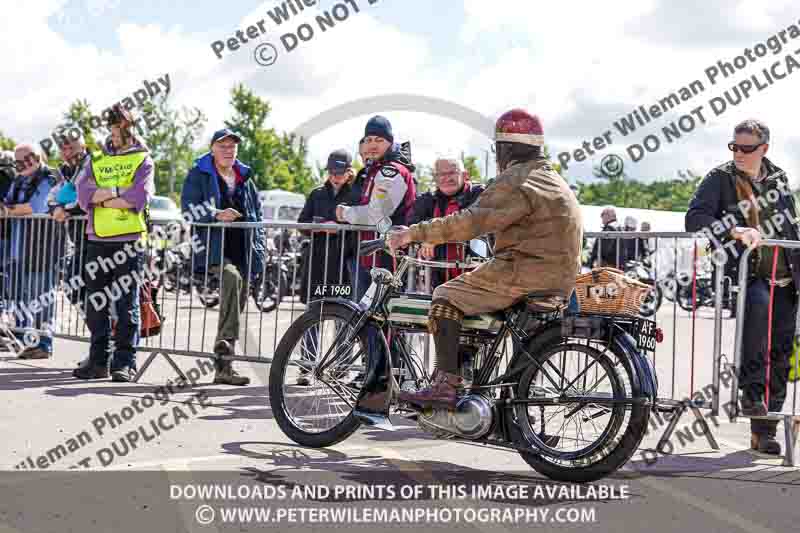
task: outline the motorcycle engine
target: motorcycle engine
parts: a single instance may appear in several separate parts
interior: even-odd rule
[[[454,409],[445,409],[441,408],[427,409],[418,416],[418,425],[424,430],[441,438],[448,438],[456,436],[468,439],[479,439],[488,433],[492,428],[494,417],[491,400],[480,394],[471,394],[460,399]]]

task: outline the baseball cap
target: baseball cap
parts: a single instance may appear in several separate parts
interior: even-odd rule
[[[349,153],[343,149],[333,151],[329,156],[327,164],[327,169],[329,173],[337,175],[343,174],[352,164],[352,159]]]
[[[237,143],[240,143],[242,140],[240,136],[228,128],[224,128],[217,131],[213,134],[211,141],[212,146],[216,142],[226,138],[231,137],[235,139]]]

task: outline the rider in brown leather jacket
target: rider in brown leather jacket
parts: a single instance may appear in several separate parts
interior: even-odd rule
[[[434,404],[455,405],[463,379],[459,374],[458,352],[461,323],[465,316],[505,309],[529,295],[567,300],[573,289],[580,265],[583,224],[578,202],[569,186],[543,156],[543,134],[539,119],[522,110],[513,110],[500,117],[496,126],[498,176],[471,207],[454,214],[392,232],[388,241],[393,250],[415,241],[433,245],[454,241],[466,241],[492,232],[496,235],[495,256],[489,262],[440,286],[434,291],[429,319],[429,329],[434,336],[437,362],[432,387],[415,393],[400,392],[400,400],[423,406]]]

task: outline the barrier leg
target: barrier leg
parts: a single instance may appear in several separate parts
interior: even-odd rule
[[[136,374],[132,380],[132,382],[138,382],[141,377],[145,372],[158,354],[158,352],[151,352],[150,354],[142,366],[138,370]]]
[[[701,413],[698,407],[690,401],[684,401],[679,403],[673,412],[668,424],[657,445],[656,450],[661,453],[666,453],[664,447],[670,440],[677,426],[680,419],[687,410],[691,409],[696,420],[700,421],[701,425],[703,429],[703,433],[706,437],[712,450],[720,450],[719,446],[713,435],[709,426],[705,418]]]
[[[656,450],[661,453],[665,453],[664,447],[669,440],[670,440],[680,418],[685,410],[685,407],[682,403],[672,414],[669,422],[656,447]]]
[[[145,362],[137,372],[132,381],[137,383],[141,377],[146,371],[153,361],[158,355],[162,355],[167,361],[181,380],[189,382],[188,378],[180,368],[168,354],[154,351],[150,354]]]
[[[720,450],[719,446],[714,437],[708,424],[706,419],[701,415],[699,408],[694,405],[690,405],[691,408],[695,416],[695,419],[700,421],[703,429],[703,433],[706,437],[709,443],[710,447],[714,450]]]
[[[783,465],[793,467],[798,464],[797,455],[797,438],[800,431],[800,420],[794,420],[794,416],[790,415],[784,415],[785,451]]]

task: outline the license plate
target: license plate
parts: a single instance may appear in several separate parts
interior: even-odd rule
[[[312,296],[317,298],[336,297],[344,297],[349,298],[351,295],[351,286],[348,284],[327,284],[321,285],[315,285],[312,291]]]
[[[638,319],[634,327],[634,336],[639,350],[644,351],[655,352],[657,341],[657,333],[656,322],[644,319]]]

